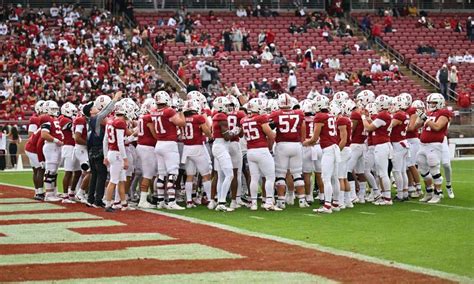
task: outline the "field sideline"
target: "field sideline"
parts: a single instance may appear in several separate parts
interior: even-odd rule
[[[474,183],[474,161],[453,161],[453,186],[456,196],[454,200],[444,199],[441,204],[435,205],[421,204],[415,201],[395,205],[391,207],[378,207],[368,204],[362,205],[331,215],[315,215],[308,209],[290,208],[281,213],[259,211],[255,212],[244,209],[231,213],[219,213],[210,211],[202,207],[191,210],[167,212],[251,231],[323,246],[379,258],[474,278],[474,246],[470,237],[474,234],[474,192],[470,189]],[[24,186],[32,186],[29,172],[1,172],[0,182]]]

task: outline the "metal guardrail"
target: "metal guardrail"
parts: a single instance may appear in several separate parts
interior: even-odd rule
[[[412,0],[408,2],[412,4],[417,8],[418,11],[423,10],[435,10],[440,11],[453,10],[457,10],[474,9],[474,1],[470,0]],[[351,10],[375,10],[389,8],[400,7],[404,7],[408,1],[392,0],[350,0]]]
[[[24,7],[37,8],[47,8],[51,7],[53,3],[60,4],[77,4],[84,8],[92,8],[96,6],[101,9],[105,7],[105,0],[1,0],[0,3],[3,5],[13,4],[14,5],[20,4]]]

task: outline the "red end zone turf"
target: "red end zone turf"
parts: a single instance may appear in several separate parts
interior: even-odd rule
[[[26,200],[15,200],[10,198],[31,198],[31,191],[0,185],[0,277],[0,281],[50,280],[176,274],[209,272],[254,271],[299,272],[315,275],[332,280],[348,282],[445,282],[447,280],[400,269],[367,262],[261,238],[244,235],[205,225],[197,224],[170,217],[142,211],[106,213],[102,210],[87,208],[81,204],[54,204],[51,208],[45,203],[30,203]],[[85,243],[81,238],[93,238]],[[43,220],[35,219],[43,213]],[[25,236],[22,232],[29,232],[30,236]],[[55,241],[44,242],[43,238]],[[70,239],[61,239],[62,235]],[[124,240],[116,239],[122,236]],[[42,229],[35,230],[35,226]],[[157,237],[153,239],[153,232]]]

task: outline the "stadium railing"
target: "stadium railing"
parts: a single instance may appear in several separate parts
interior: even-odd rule
[[[6,1],[4,0],[0,2],[2,5],[9,4],[13,4],[15,5],[20,4],[24,7],[37,8],[47,8],[51,7],[54,2],[56,5],[65,4],[80,4],[84,8],[91,8],[95,6],[99,8],[105,8],[105,0],[78,0],[74,1],[68,0],[20,0]]]
[[[418,11],[423,10],[436,10],[440,11],[451,10],[455,10],[474,9],[474,1],[468,0],[413,0],[409,1],[391,0],[350,0],[351,10],[373,10],[384,9],[388,7],[402,7],[409,3],[413,4],[417,9]]]
[[[301,0],[297,1],[291,0],[134,0],[133,2],[134,8],[141,9],[147,9],[151,8],[158,9],[177,9],[184,5],[188,9],[221,9],[234,10],[241,6],[246,7],[250,5],[256,6],[257,5],[265,6],[273,10],[282,10],[295,9],[296,7],[295,3],[298,2],[303,6],[309,9],[325,9],[325,0]]]

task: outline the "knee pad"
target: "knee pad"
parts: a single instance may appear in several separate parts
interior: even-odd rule
[[[436,174],[432,176],[434,183],[434,184],[439,185],[441,185],[443,181],[443,177],[442,177],[441,173],[437,173],[439,174]]]
[[[286,179],[283,177],[277,177],[275,180],[275,185],[278,186],[286,186]]]
[[[423,178],[425,181],[430,180],[431,180],[431,176],[429,172],[425,173],[420,173],[420,174]]]
[[[293,175],[294,185],[295,187],[299,187],[304,186],[304,181],[302,177],[300,176],[302,175]]]
[[[167,188],[174,187],[177,179],[176,175],[170,174],[168,177],[167,184]]]
[[[44,182],[50,183],[54,183],[56,181],[57,177],[57,173],[54,171],[46,171],[44,175]]]
[[[348,171],[347,176],[348,181],[354,181],[354,177],[352,173],[353,172],[349,172]]]
[[[89,169],[90,168],[88,163],[82,163],[80,166],[83,171],[88,171]]]

